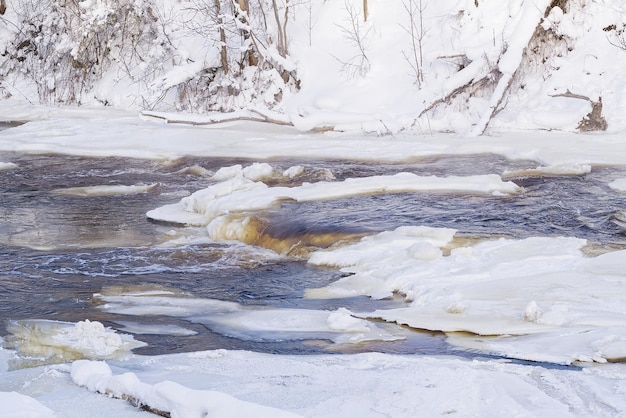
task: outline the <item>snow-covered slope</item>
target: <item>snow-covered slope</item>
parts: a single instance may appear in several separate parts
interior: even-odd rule
[[[10,0],[0,26],[0,92],[3,96],[50,104],[104,104],[128,109],[201,113],[247,109],[293,124],[301,130],[328,129],[379,133],[450,131],[466,134],[480,134],[488,130],[540,129],[574,131],[596,103],[611,132],[624,130],[626,103],[620,94],[626,84],[623,68],[626,63],[626,7],[609,0],[463,0],[443,2],[424,0],[352,0],[288,2],[266,0],[249,4],[247,12],[231,1],[185,0],[126,1],[92,0],[77,2],[73,11],[54,0],[32,3]]]

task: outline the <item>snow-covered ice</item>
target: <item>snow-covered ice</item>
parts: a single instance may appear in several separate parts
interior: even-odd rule
[[[352,274],[333,283],[326,288],[309,290],[309,297],[342,297],[365,295],[376,298],[386,298],[398,293],[404,295],[409,306],[378,311],[361,315],[408,325],[415,328],[454,333],[451,343],[513,358],[568,364],[579,361],[615,361],[626,358],[626,335],[621,293],[624,282],[622,271],[626,271],[626,253],[620,250],[590,258],[584,256],[582,249],[586,242],[575,238],[531,238],[520,240],[501,239],[479,243],[470,247],[455,247],[446,257],[432,248],[434,239],[422,228],[416,230],[401,228],[393,232],[386,232],[333,251],[320,251],[312,255],[309,263],[340,266],[344,272]],[[437,229],[432,234],[437,239],[442,235]]]
[[[1,162],[0,163],[0,171],[3,170],[9,170],[13,169],[17,167],[17,165],[13,163]]]
[[[80,358],[89,358],[98,359],[129,355],[131,350],[146,344],[136,340],[130,335],[117,333],[113,330],[104,327],[100,322],[87,320],[76,323],[70,323],[47,320],[16,320],[9,323],[6,328],[12,333],[8,341],[16,349],[25,356],[45,360],[68,360]]]
[[[482,175],[462,177],[456,176],[441,178],[433,176],[421,177],[411,173],[400,173],[388,176],[376,176],[332,182],[306,183],[298,187],[268,187],[265,183],[252,181],[243,169],[235,168],[229,178],[223,173],[218,176],[222,181],[182,199],[179,203],[165,206],[148,212],[148,218],[160,221],[199,226],[208,225],[209,231],[219,229],[211,226],[212,222],[221,216],[238,212],[266,209],[284,200],[303,202],[319,200],[326,200],[365,194],[404,192],[439,191],[496,194],[511,194],[520,190],[514,182],[503,182],[498,175]],[[213,238],[219,238],[214,234],[210,234]]]
[[[24,403],[24,408],[37,408],[34,417],[136,417],[150,416],[124,401],[110,398],[124,394],[145,405],[185,418],[236,416],[242,411],[248,411],[253,415],[325,417],[378,416],[381,412],[396,417],[449,415],[498,417],[504,415],[531,416],[618,416],[626,407],[623,394],[626,389],[622,366],[612,364],[582,369],[558,369],[489,360],[467,360],[445,357],[391,355],[374,353],[334,356],[280,356],[237,351],[216,350],[147,358],[139,356],[123,361],[78,361],[71,366],[61,365],[46,368],[18,370],[0,375],[0,389],[10,393],[1,396]],[[208,400],[212,400],[216,409],[209,409]],[[108,390],[109,396],[97,394]],[[13,393],[18,388],[22,395]],[[48,411],[58,411],[52,416]]]
[[[234,302],[227,302],[216,300],[132,293],[112,295],[95,295],[96,300],[104,302],[100,308],[108,312],[129,315],[163,315],[183,318],[189,321],[202,324],[213,331],[243,340],[270,341],[282,341],[308,339],[328,340],[341,344],[355,344],[367,341],[392,341],[405,338],[401,329],[389,332],[384,326],[357,317],[344,307],[334,311],[294,309],[247,308]]]
[[[93,186],[77,187],[56,189],[52,192],[63,195],[88,197],[93,196],[129,195],[134,194],[146,193],[151,191],[158,187],[158,184],[152,184],[148,185],[105,185]]]

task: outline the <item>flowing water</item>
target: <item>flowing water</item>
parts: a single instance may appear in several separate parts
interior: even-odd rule
[[[6,320],[45,319],[75,322],[87,319],[100,321],[116,329],[130,318],[98,309],[92,295],[112,288],[171,289],[196,297],[216,299],[249,305],[330,310],[342,307],[362,311],[402,303],[398,301],[374,301],[364,298],[333,300],[303,300],[304,289],[325,286],[341,276],[337,271],[313,267],[297,257],[277,257],[242,244],[204,242],[176,247],[160,246],[173,228],[184,234],[184,228],[149,222],[144,213],[210,185],[209,175],[221,167],[250,161],[201,158],[188,158],[165,162],[114,158],[92,158],[57,155],[0,154],[0,162],[15,162],[16,168],[0,171],[0,314],[0,335],[7,335]],[[514,180],[525,189],[519,196],[499,197],[446,193],[400,193],[371,195],[299,204],[288,202],[261,215],[271,236],[278,240],[289,240],[311,234],[358,234],[378,232],[404,225],[423,225],[458,229],[459,236],[478,239],[502,236],[521,238],[531,236],[573,236],[587,239],[596,249],[625,247],[626,239],[614,216],[626,208],[626,196],[608,188],[609,181],[626,176],[626,168],[594,167],[591,173],[580,176],[523,177]],[[271,165],[284,169],[297,164],[304,166],[309,174],[300,181],[318,181],[330,170],[337,179],[406,172],[422,175],[464,175],[498,173],[537,167],[536,162],[512,161],[493,155],[431,158],[400,164],[379,164],[349,161],[273,161]],[[149,344],[138,353],[151,354],[224,348],[281,353],[314,353],[328,350],[328,346],[315,341],[244,341],[218,334],[201,325],[170,317],[155,315],[130,319],[146,324],[179,325],[197,333],[193,335],[142,334],[135,337]],[[414,331],[406,341],[368,344],[351,349],[406,353],[442,353],[450,350],[441,335]],[[86,195],[66,192],[68,188],[104,185],[146,185],[142,193]]]

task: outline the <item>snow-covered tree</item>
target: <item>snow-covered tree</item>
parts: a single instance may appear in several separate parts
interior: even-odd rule
[[[3,62],[2,73],[7,77],[13,72],[20,73],[34,84],[40,101],[51,103],[80,103],[95,85],[113,65],[128,78],[136,80],[145,79],[159,61],[170,53],[170,46],[167,39],[160,30],[159,23],[151,2],[147,0],[40,0],[36,1],[20,0],[14,3],[17,18],[14,42],[8,45]]]

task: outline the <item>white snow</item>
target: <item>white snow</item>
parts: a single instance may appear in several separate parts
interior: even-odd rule
[[[18,71],[3,79],[0,91],[0,120],[28,122],[0,131],[0,153],[61,153],[96,157],[119,156],[171,161],[183,156],[249,158],[254,164],[225,167],[213,174],[195,166],[207,180],[207,187],[148,213],[154,219],[204,227],[181,237],[173,232],[168,246],[208,239],[239,239],[248,218],[228,218],[233,214],[251,215],[287,199],[302,202],[374,193],[409,192],[504,195],[511,200],[525,192],[508,178],[588,175],[597,166],[625,165],[626,51],[612,44],[624,26],[624,7],[611,1],[569,1],[567,10],[553,8],[544,19],[548,0],[424,2],[423,80],[420,84],[409,58],[412,52],[405,2],[369,0],[369,20],[362,20],[362,1],[290,2],[289,57],[280,57],[272,45],[265,50],[283,68],[296,71],[303,87],[297,92],[286,91],[271,110],[260,105],[273,100],[279,76],[262,74],[271,83],[266,96],[250,99],[253,86],[242,83],[233,113],[177,114],[177,87],[219,61],[218,48],[182,24],[192,13],[187,2],[160,0],[153,5],[165,22],[160,37],[171,39],[177,54],[169,60],[156,45],[128,75],[117,64],[80,97],[89,106],[57,108],[36,105],[36,87]],[[311,253],[308,263],[344,271],[347,276],[324,288],[306,290],[309,298],[339,298],[361,296],[399,301],[394,306],[374,311],[257,308],[220,300],[154,292],[122,292],[97,295],[103,310],[131,316],[164,315],[206,326],[216,333],[261,341],[319,339],[351,346],[406,338],[412,331],[400,325],[439,332],[457,349],[500,357],[469,360],[462,357],[383,354],[293,356],[222,350],[145,357],[129,351],[143,344],[94,320],[70,323],[34,319],[13,322],[0,350],[0,417],[152,417],[132,404],[140,404],[179,417],[213,416],[402,417],[451,415],[484,416],[616,417],[626,412],[626,312],[623,295],[626,282],[626,252],[609,249],[597,257],[585,253],[587,241],[574,237],[540,237],[463,242],[454,230],[416,225],[383,232],[345,246]],[[304,175],[299,165],[280,172],[271,165],[271,159],[337,159],[376,162],[411,162],[427,157],[489,153],[534,162],[533,169],[459,177],[425,177],[407,173],[335,181],[331,172],[321,181],[288,188],[271,184]],[[79,196],[146,193],[155,185],[100,185],[54,191]],[[609,127],[607,133],[574,133],[577,125],[600,97]],[[137,334],[193,335],[190,329],[120,320],[121,329]],[[16,16],[10,1],[0,29],[0,50],[14,41],[10,22]],[[101,0],[79,2],[93,25],[109,12]],[[361,24],[363,52],[347,35],[350,6]],[[626,191],[626,179],[610,177],[605,184],[618,196]],[[551,41],[525,49],[538,25]],[[58,50],[76,47],[66,37],[54,45]],[[1,175],[19,166],[12,162],[0,162]],[[269,117],[292,127],[255,122]],[[48,76],[39,82],[54,86],[55,78]],[[487,127],[487,135],[467,137]],[[563,96],[567,91],[590,100]],[[466,85],[477,94],[460,93]],[[101,107],[105,101],[118,109]]]
[[[275,126],[265,123],[240,121],[201,127],[178,125],[164,125],[141,120],[136,113],[97,108],[82,108],[42,109],[10,101],[0,101],[0,120],[16,113],[22,119],[35,119],[30,122],[3,132],[0,136],[0,151],[11,152],[41,153],[52,152],[91,156],[123,156],[153,159],[168,159],[188,155],[220,157],[238,157],[265,160],[289,156],[294,158],[349,159],[364,161],[408,161],[426,156],[493,153],[512,159],[532,159],[544,166],[555,166],[567,164],[622,165],[626,144],[619,133],[570,135],[566,133],[534,131],[530,135],[526,132],[511,132],[497,136],[483,136],[471,138],[451,134],[421,135],[397,134],[393,137],[366,136],[353,133],[304,134],[290,127]]]
[[[536,28],[541,23],[543,16],[543,12],[550,3],[550,0],[527,0],[522,3],[520,10],[515,13],[512,20],[505,30],[512,29],[506,38],[505,49],[498,61],[497,66],[501,76],[489,101],[488,110],[483,115],[472,131],[472,135],[479,135],[483,133],[492,117],[494,112],[498,109],[515,74],[520,67],[523,55]]]
[[[46,407],[36,400],[28,396],[15,392],[0,392],[0,405],[3,405],[2,410],[3,416],[10,418],[16,418],[20,417],[27,418],[56,418],[57,416],[52,409]]]
[[[277,417],[294,418],[300,416],[279,409],[263,406],[239,400],[222,392],[190,389],[172,381],[165,381],[152,385],[141,382],[134,373],[125,373],[121,375],[114,375],[107,363],[79,360],[72,364],[71,375],[72,380],[79,386],[84,386],[91,391],[98,392],[118,398],[126,398],[147,406],[155,410],[169,413],[172,417],[189,418],[218,417]]]
[[[320,251],[312,255],[309,262],[316,264],[342,266],[342,271],[353,274],[335,282],[326,288],[309,290],[309,297],[342,297],[362,295],[383,299],[398,293],[404,295],[409,306],[363,314],[362,317],[379,318],[417,328],[449,333],[464,332],[471,334],[456,335],[450,341],[455,344],[477,348],[476,341],[480,341],[482,350],[513,358],[569,364],[576,361],[598,361],[617,360],[626,357],[626,352],[615,341],[626,342],[625,320],[619,291],[624,284],[624,276],[618,272],[626,268],[626,252],[618,251],[591,258],[585,257],[581,251],[586,241],[570,238],[532,238],[521,240],[505,240],[487,241],[468,247],[453,248],[449,256],[444,257],[429,249],[434,245],[432,235],[441,235],[436,229],[429,235],[427,230],[414,231],[401,228],[393,232],[387,232],[332,251]],[[409,257],[417,245],[421,254],[426,249],[428,256]],[[482,338],[477,336],[500,336],[500,338]],[[605,350],[605,345],[610,343],[610,349]]]
[[[101,362],[81,361],[69,368],[64,366],[50,366],[45,370],[17,370],[0,376],[0,389],[8,389],[28,383],[21,391],[66,418],[119,416],[124,417],[151,417],[124,402],[91,392],[110,388],[112,394],[126,393],[151,406],[180,411],[186,406],[188,415],[171,415],[192,417],[206,406],[206,400],[213,400],[225,416],[237,416],[239,409],[252,411],[254,416],[270,412],[276,416],[336,417],[357,416],[379,416],[381,411],[396,418],[447,415],[496,417],[510,414],[520,416],[617,416],[626,406],[623,395],[626,387],[623,377],[623,366],[611,364],[579,370],[554,369],[489,360],[467,360],[444,357],[390,355],[374,353],[334,356],[280,356],[237,351],[217,350],[146,358],[137,356],[130,360]],[[41,395],[51,393],[51,386],[58,392],[58,398]]]

